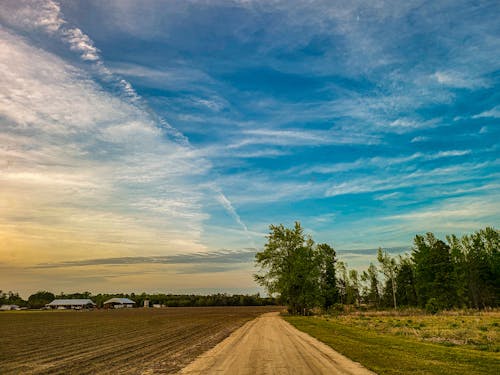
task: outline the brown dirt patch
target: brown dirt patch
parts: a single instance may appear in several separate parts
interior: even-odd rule
[[[0,325],[2,332],[0,339],[0,366],[3,374],[15,373],[32,374],[90,374],[94,373],[159,374],[175,373],[199,355],[213,347],[246,322],[265,312],[276,311],[277,307],[217,307],[207,308],[194,308],[140,309],[84,311],[11,312],[0,314]]]

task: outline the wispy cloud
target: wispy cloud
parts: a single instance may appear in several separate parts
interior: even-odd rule
[[[421,136],[417,136],[411,139],[411,143],[415,143],[428,141],[429,139],[429,137]]]
[[[317,130],[307,131],[295,129],[274,130],[268,129],[253,129],[249,130],[243,130],[243,134],[249,135],[239,142],[228,146],[231,148],[239,148],[243,146],[256,144],[290,146],[313,146],[333,144],[374,144],[380,142],[376,136],[362,135],[345,134],[341,132],[333,131],[321,131]]]
[[[227,272],[232,270],[245,269],[249,268],[254,262],[257,249],[245,249],[238,251],[224,250],[213,252],[189,254],[180,254],[169,256],[129,257],[109,258],[101,258],[52,263],[44,263],[33,266],[32,269],[47,269],[68,268],[73,269],[81,267],[87,268],[93,268],[101,266],[131,266],[176,265],[180,266],[178,272],[182,274]],[[367,249],[337,249],[336,252],[339,259],[354,264],[359,263],[360,259],[373,261],[377,252],[377,248],[371,248]],[[410,246],[404,247],[393,247],[385,248],[385,250],[394,255],[406,253],[410,251]]]
[[[323,174],[330,174],[338,172],[350,171],[360,169],[366,169],[371,167],[376,168],[382,168],[415,162],[435,160],[443,158],[456,157],[463,156],[471,154],[471,150],[445,150],[447,151],[442,151],[425,154],[420,152],[405,156],[391,157],[375,157],[367,159],[359,159],[352,162],[342,162],[331,165],[319,165],[311,167],[295,167],[290,170],[291,173],[296,173],[298,170],[301,175],[305,175],[314,173]]]
[[[473,116],[473,118],[489,118],[487,117],[494,118],[500,118],[500,106],[495,106],[495,107],[491,109],[480,113]]]
[[[335,184],[327,189],[325,193],[326,196],[335,196],[347,194],[354,194],[368,192],[374,192],[420,186],[435,185],[435,179],[439,179],[440,183],[455,183],[480,178],[476,173],[487,166],[484,164],[472,164],[468,163],[463,165],[441,168],[436,168],[428,170],[416,170],[406,174],[402,174],[391,176],[387,176],[384,178],[362,177]],[[487,176],[482,177],[487,179]]]
[[[206,91],[205,85],[215,84],[215,80],[202,70],[187,66],[184,66],[178,63],[170,66],[168,70],[150,67],[129,63],[112,62],[109,64],[111,72],[135,81],[152,88],[193,90]]]
[[[483,87],[487,87],[488,83],[484,79],[480,79],[468,78],[463,76],[456,72],[445,72],[437,71],[433,76],[437,81],[439,83],[447,86],[459,88],[467,88],[471,89]]]
[[[413,228],[414,232],[429,231],[434,231],[440,233],[444,233],[452,231],[472,231],[484,226],[493,224],[491,220],[497,213],[499,208],[498,201],[498,193],[489,196],[468,198],[461,197],[445,199],[434,204],[405,213],[387,216],[383,220],[389,222],[396,227],[403,228]]]
[[[71,267],[93,266],[102,265],[124,265],[147,264],[215,264],[224,265],[228,271],[231,264],[248,263],[253,262],[256,252],[255,248],[237,251],[223,250],[211,252],[179,254],[168,256],[145,256],[127,257],[101,258],[51,263],[44,263],[36,265],[35,268],[48,268]]]
[[[397,198],[401,196],[401,193],[397,192],[390,192],[392,193],[382,194],[374,197],[376,198],[373,199],[383,201]]]
[[[234,207],[231,202],[220,190],[216,189],[217,195],[217,199],[230,215],[234,218],[236,222],[240,225],[248,239],[249,239],[254,247],[256,246],[246,224],[244,223]]]
[[[72,242],[77,243],[80,236],[83,244],[86,240],[99,241],[94,235],[96,226],[100,225],[98,232],[106,233],[107,239],[118,236],[112,233],[117,230],[123,245],[132,252],[138,249],[137,236],[152,245],[156,231],[163,231],[172,237],[167,241],[160,241],[149,251],[174,251],[204,248],[199,242],[203,222],[207,217],[202,208],[205,191],[189,181],[203,176],[211,166],[192,157],[189,148],[167,140],[148,113],[121,99],[104,92],[80,71],[54,56],[31,47],[22,39],[1,30],[0,62],[9,68],[0,75],[0,81],[4,90],[0,100],[4,122],[2,136],[7,142],[2,149],[8,168],[1,173],[2,194],[18,204],[3,207],[3,219],[0,225],[3,234],[14,235],[7,219],[15,214],[31,218],[24,226],[27,234],[29,227],[46,229],[46,241],[73,237]],[[63,218],[57,230],[45,224],[46,206],[52,207],[52,214]],[[30,192],[35,201],[28,201],[19,197],[16,192]],[[152,207],[151,195],[161,202],[160,206]],[[144,214],[144,209],[149,209],[157,221]],[[31,64],[33,59],[37,59],[38,65]],[[72,256],[62,252],[59,256]]]
[[[63,41],[67,43],[72,51],[79,53],[81,58],[86,61],[90,61],[94,62],[100,59],[98,50],[94,45],[91,39],[78,28],[74,27],[69,27],[62,15],[60,6],[57,2],[50,0],[44,0],[26,1],[23,0],[19,1],[5,1],[3,8],[5,16],[1,19],[14,27],[21,27],[25,30],[41,30],[51,35],[57,36]]]

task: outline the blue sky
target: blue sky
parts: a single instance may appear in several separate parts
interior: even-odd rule
[[[499,227],[500,26],[498,1],[311,1],[167,1],[4,1],[0,6],[0,87],[0,254],[0,287],[30,292],[39,287],[58,290],[228,291],[249,292],[258,290],[252,280],[252,253],[264,245],[268,224],[301,222],[315,240],[332,244],[352,267],[365,267],[375,254],[368,250],[381,246],[399,251],[410,246],[415,234],[433,230],[437,235],[471,232],[487,225]]]

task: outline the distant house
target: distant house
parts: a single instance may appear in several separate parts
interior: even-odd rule
[[[131,300],[127,298],[111,298],[103,303],[104,307],[107,308],[130,308],[134,307],[135,301]]]
[[[92,300],[88,299],[55,299],[55,300],[46,305],[46,307],[54,309],[72,309],[79,310],[85,308],[92,308],[96,306],[96,305]]]
[[[3,305],[1,306],[0,307],[0,311],[5,311],[20,310],[20,307],[17,305]]]

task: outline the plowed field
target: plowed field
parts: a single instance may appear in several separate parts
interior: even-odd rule
[[[211,348],[247,321],[265,312],[276,311],[276,307],[215,307],[205,308],[131,309],[121,310],[75,311],[13,312],[0,313],[0,369],[2,374],[86,374],[94,373],[165,374],[177,372],[200,354]]]

